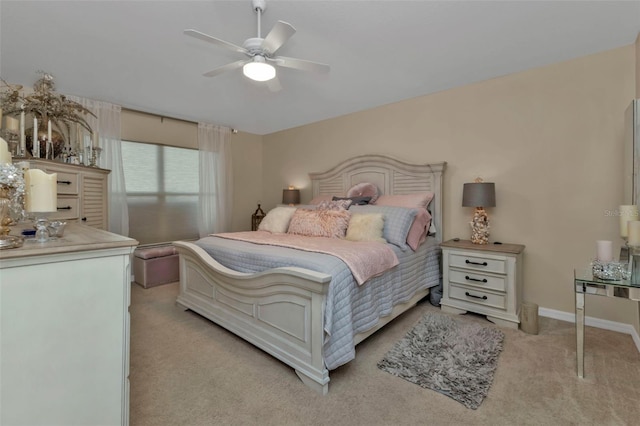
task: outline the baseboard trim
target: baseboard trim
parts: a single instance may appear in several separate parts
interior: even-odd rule
[[[631,335],[632,338],[639,352],[640,352],[640,336],[633,326],[629,324],[622,323],[586,316],[585,317],[585,325],[594,327],[618,332]],[[575,314],[546,308],[540,307],[538,312],[540,316],[551,318],[572,323],[575,323]]]

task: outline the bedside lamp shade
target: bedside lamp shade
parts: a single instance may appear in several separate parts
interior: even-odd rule
[[[462,207],[496,207],[495,188],[495,183],[479,182],[474,183],[465,183],[463,187],[463,194]]]
[[[285,204],[290,205],[299,204],[300,202],[300,192],[298,189],[288,188],[290,189],[285,189],[283,190],[283,194],[282,203]]]

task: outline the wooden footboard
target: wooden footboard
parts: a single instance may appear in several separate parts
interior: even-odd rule
[[[185,308],[192,310],[225,328],[292,367],[304,383],[324,395],[328,392],[329,373],[323,363],[324,307],[331,276],[297,267],[278,268],[254,274],[241,273],[224,267],[195,244],[184,242],[173,242],[180,255],[180,293],[176,301]]]

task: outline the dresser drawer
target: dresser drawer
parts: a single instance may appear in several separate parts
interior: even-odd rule
[[[80,205],[80,199],[77,197],[68,197],[70,198],[59,197],[57,200],[57,212],[49,215],[48,218],[51,220],[76,219],[79,217]]]
[[[57,193],[65,195],[75,195],[79,193],[79,175],[74,173],[55,172],[57,173]]]
[[[458,252],[456,253],[450,253],[449,258],[449,265],[452,267],[456,267],[496,273],[501,274],[506,274],[507,269],[505,260],[506,259],[492,256],[480,256]]]
[[[506,309],[507,305],[507,300],[505,294],[496,294],[472,288],[450,284],[449,289],[449,298],[463,301],[475,304],[482,305],[494,308]]]
[[[497,276],[479,273],[474,271],[451,269],[449,272],[449,282],[467,285],[471,285],[503,292],[507,290],[506,276]]]

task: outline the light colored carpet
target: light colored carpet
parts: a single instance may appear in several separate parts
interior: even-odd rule
[[[437,392],[422,388],[377,368],[376,363],[428,312],[441,313],[439,309],[425,302],[401,316],[358,346],[355,360],[331,372],[329,395],[322,396],[305,387],[289,367],[191,311],[183,311],[174,303],[179,287],[174,284],[145,289],[133,283],[131,312],[130,403],[131,426],[218,425],[610,425],[637,425],[640,418],[640,355],[629,335],[586,327],[585,379],[576,378],[575,353],[575,329],[573,324],[540,317],[540,335],[528,335],[521,331],[501,328],[505,335],[504,346],[490,391],[479,408],[472,410]],[[494,326],[482,316],[468,314],[454,318]]]

